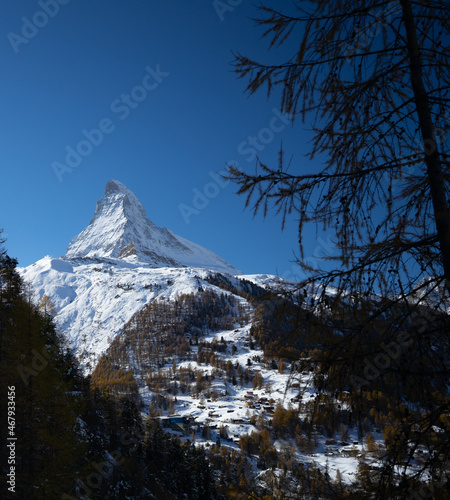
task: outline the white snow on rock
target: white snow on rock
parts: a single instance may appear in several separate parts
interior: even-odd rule
[[[239,273],[236,269],[220,257],[211,251],[176,235],[166,228],[158,227],[146,217],[146,211],[134,193],[117,180],[111,180],[106,184],[105,195],[97,203],[93,219],[87,227],[71,241],[67,249],[66,256],[69,259],[81,257],[86,258],[121,258],[129,261],[146,263],[154,267],[180,267],[184,266],[199,267],[234,274]]]

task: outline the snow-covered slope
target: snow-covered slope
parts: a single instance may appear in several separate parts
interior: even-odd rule
[[[145,263],[155,267],[179,267],[183,266],[198,267],[234,274],[238,272],[235,268],[211,251],[176,235],[166,228],[158,227],[146,217],[146,211],[134,193],[117,180],[110,180],[106,185],[104,197],[99,200],[91,223],[78,235],[71,241],[67,249],[66,255],[67,259],[80,258],[120,258],[128,261]]]
[[[161,268],[152,268],[148,264],[128,262],[121,259],[80,258],[76,259],[62,258],[58,259],[47,256],[30,266],[20,269],[21,277],[34,288],[38,300],[46,293],[55,305],[57,313],[55,320],[81,361],[86,365],[87,372],[92,370],[99,355],[105,351],[124,325],[137,312],[150,302],[157,299],[173,300],[181,294],[197,293],[199,288],[212,288],[223,291],[203,280],[214,273],[204,269],[191,267]]]
[[[152,300],[161,299],[171,300],[183,293],[197,293],[199,286],[199,280],[210,273],[202,268],[152,268],[146,264],[127,262],[121,259],[56,259],[48,256],[20,271],[25,281],[31,284],[39,298],[47,293],[57,309],[56,321],[73,348],[83,362],[91,361],[91,370],[99,354],[104,352],[126,322],[137,312]]]

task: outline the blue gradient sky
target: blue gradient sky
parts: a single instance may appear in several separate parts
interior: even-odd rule
[[[46,255],[58,256],[64,254],[68,242],[91,221],[97,199],[103,195],[105,184],[111,177],[120,180],[138,196],[153,222],[212,250],[246,273],[275,273],[293,277],[292,258],[298,242],[295,220],[291,220],[282,234],[280,218],[270,216],[265,220],[244,209],[244,199],[235,195],[236,185],[219,185],[212,172],[224,171],[227,162],[235,161],[244,169],[254,169],[254,147],[249,144],[249,136],[259,137],[260,158],[267,163],[275,162],[281,141],[287,153],[294,155],[293,169],[306,172],[318,168],[304,159],[310,137],[303,124],[285,125],[277,113],[279,101],[276,96],[267,99],[263,91],[249,98],[244,94],[245,84],[231,70],[232,50],[267,61],[274,57],[250,17],[257,13],[250,1],[162,0],[59,0],[2,2],[0,21],[0,55],[3,69],[0,84],[1,172],[0,225],[5,231],[8,252],[26,266]],[[313,233],[308,237],[307,256],[320,255],[323,250]],[[83,154],[77,157],[68,153],[78,148]],[[52,15],[43,15],[44,6]]]

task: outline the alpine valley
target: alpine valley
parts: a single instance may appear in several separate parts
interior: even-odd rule
[[[267,274],[245,275],[213,252],[157,226],[147,218],[145,209],[134,193],[117,180],[110,180],[88,226],[70,242],[65,255],[58,258],[48,256],[18,271],[54,320],[92,386],[107,396],[132,401],[149,430],[154,425],[196,449],[207,450],[214,483],[224,495],[217,498],[344,498],[339,495],[356,480],[364,484],[364,471],[381,469],[387,447],[388,414],[391,410],[381,393],[376,396],[382,403],[372,412],[372,392],[367,395],[367,416],[363,425],[355,425],[353,408],[346,398],[347,391],[321,392],[321,384],[292,325],[318,325],[323,329],[330,310],[325,299],[318,307],[318,296],[333,299],[334,289],[314,286],[302,292],[308,301],[287,292],[294,288],[292,283]],[[170,459],[165,465],[164,474],[155,474],[170,490],[170,495],[150,493],[144,488],[144,496],[119,496],[123,498],[216,498],[210,493],[176,496],[178,476],[170,477]],[[112,469],[118,465],[110,455],[115,446],[112,442],[104,446],[102,467]],[[408,471],[418,470],[424,454],[407,464]],[[147,444],[149,450],[154,443],[153,460],[161,451],[151,437]],[[131,410],[125,404],[119,412],[120,418],[127,419]],[[342,339],[341,320],[337,317],[336,339]],[[343,298],[342,311],[353,305],[352,298]],[[394,347],[387,351],[394,363]],[[173,451],[174,441],[169,441],[166,448]],[[158,444],[165,439],[158,434]]]

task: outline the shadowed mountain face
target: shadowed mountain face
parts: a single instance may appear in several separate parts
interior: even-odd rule
[[[160,228],[147,218],[145,209],[134,193],[117,180],[110,180],[106,185],[105,194],[97,203],[93,219],[87,227],[69,243],[66,253],[66,258],[116,258],[130,260],[145,263],[155,267],[200,267],[233,274],[238,273],[236,269],[211,251],[176,235],[166,228]]]

